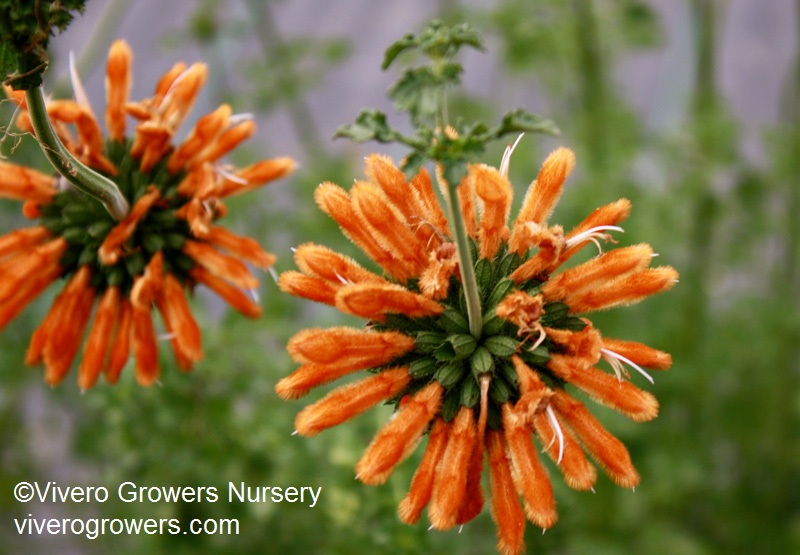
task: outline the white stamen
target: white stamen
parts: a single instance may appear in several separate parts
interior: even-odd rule
[[[291,433],[291,436],[294,436],[298,434],[298,432],[299,431],[295,430]]]
[[[290,247],[291,252],[296,253],[296,249],[297,251],[296,247]]]
[[[279,277],[274,267],[268,267],[267,271],[273,279],[276,284],[278,283],[279,279]]]
[[[596,492],[593,486],[592,488],[591,486],[590,491],[594,494],[596,494]]]
[[[345,285],[349,285],[349,284],[348,280],[347,280],[337,272],[335,272],[335,276],[338,278],[341,283]]]
[[[174,339],[177,335],[173,332],[169,333],[158,334],[157,338],[160,341],[165,341]]]
[[[92,112],[88,97],[77,70],[74,52],[70,51],[69,58],[69,64],[70,78],[74,93],[75,98],[78,104],[86,108],[91,112]]]
[[[507,177],[510,163],[511,156],[517,145],[524,135],[522,132],[518,137],[514,143],[507,146],[502,157],[501,164],[499,169],[502,176]]]
[[[542,531],[542,535],[544,535],[547,529],[545,528],[543,528]]]
[[[258,291],[255,289],[250,289],[249,292],[255,303],[258,304],[260,301],[260,297]]]
[[[602,231],[616,231],[624,233],[624,229],[618,226],[606,225],[594,227],[575,236],[566,241],[566,248],[570,248],[586,241],[591,241],[595,243],[602,254],[602,249],[597,239],[603,239],[607,241],[611,240],[611,237]]]
[[[632,488],[632,492],[635,493],[636,488],[634,485]]]
[[[565,444],[563,432],[552,408],[550,405],[548,405],[546,411],[547,418],[550,424],[559,440],[559,452],[557,460],[557,464],[560,464],[563,458]]]
[[[215,167],[215,171],[222,177],[228,180],[241,185],[249,185],[249,181],[229,171],[223,167],[219,165]]]
[[[647,379],[652,384],[654,384],[654,379],[643,369],[640,366],[629,359],[615,352],[604,348],[600,348],[601,352],[606,360],[613,365],[611,361],[613,359],[617,359],[629,365],[637,371]]]
[[[240,113],[230,116],[229,121],[230,127],[233,127],[242,123],[246,121],[250,121],[254,119],[254,113]]]
[[[426,530],[429,531],[430,531],[434,529],[434,526],[432,525]]]
[[[464,527],[463,523],[462,525],[460,525],[458,532],[460,535],[462,532]]]

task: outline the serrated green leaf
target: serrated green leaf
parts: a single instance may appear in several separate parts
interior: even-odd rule
[[[477,346],[477,340],[472,335],[466,334],[455,334],[448,337],[448,341],[452,346],[455,353],[456,359],[462,359],[468,357],[473,354]]]
[[[488,260],[482,257],[475,265],[475,275],[478,287],[484,294],[489,291],[492,285],[494,274],[494,269],[492,263]]]
[[[461,361],[453,361],[442,365],[434,372],[434,377],[444,388],[449,388],[455,385],[464,376],[466,369]]]
[[[508,357],[512,355],[516,352],[519,342],[509,336],[496,335],[487,338],[483,343],[483,346],[493,355],[500,357]]]
[[[515,283],[509,279],[505,278],[498,282],[487,299],[486,304],[487,307],[494,307],[510,293],[515,289]]]
[[[415,339],[415,347],[418,352],[423,353],[432,353],[444,343],[446,339],[445,335],[440,333],[423,331],[418,333]]]
[[[435,371],[438,365],[438,361],[431,357],[423,357],[425,358],[420,358],[414,361],[409,364],[409,373],[413,379],[418,379],[432,375]]]
[[[470,368],[473,375],[477,378],[483,374],[491,372],[494,368],[494,362],[490,353],[484,346],[478,346],[475,350],[471,357],[469,359]]]
[[[489,137],[495,139],[501,138],[507,134],[530,133],[542,133],[556,136],[560,135],[560,131],[552,120],[533,114],[522,108],[519,108],[506,113],[503,117],[500,124],[496,127],[488,131]]]
[[[480,397],[480,389],[477,380],[470,378],[464,380],[461,390],[461,397],[460,401],[463,406],[470,408],[476,405]]]
[[[469,330],[469,324],[467,318],[459,311],[448,306],[438,318],[437,323],[446,331],[450,333],[467,333]]]

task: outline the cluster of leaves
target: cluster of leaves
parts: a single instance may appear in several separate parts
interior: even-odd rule
[[[82,12],[85,6],[86,0],[0,0],[0,70],[6,83],[18,90],[24,90],[41,85],[42,75],[48,64],[47,47],[50,36],[65,29],[74,17],[73,12]]]
[[[448,128],[445,116],[445,92],[459,84],[463,67],[452,60],[464,46],[483,50],[480,36],[467,24],[448,26],[434,20],[418,35],[408,34],[386,49],[382,69],[387,69],[402,52],[415,49],[420,51],[431,61],[430,65],[406,70],[400,79],[388,91],[397,111],[408,112],[414,129],[413,134],[407,135],[391,127],[384,113],[375,109],[364,110],[358,115],[354,123],[340,127],[334,137],[344,137],[359,142],[374,140],[383,143],[400,143],[412,148],[412,153],[404,160],[402,168],[407,177],[415,175],[426,161],[432,160],[441,165],[444,179],[451,184],[457,184],[467,174],[467,164],[479,159],[487,144],[509,134],[528,132],[559,134],[554,122],[521,109],[512,110],[504,115],[499,125],[491,127],[479,122],[467,123],[460,119]]]

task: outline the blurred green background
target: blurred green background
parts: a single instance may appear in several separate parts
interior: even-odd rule
[[[53,43],[48,89],[63,97],[71,93],[65,75],[67,52],[73,49],[96,112],[102,112],[104,54],[114,37],[128,38],[135,50],[133,99],[149,95],[157,78],[177,60],[208,62],[211,76],[190,121],[224,101],[255,116],[260,132],[229,160],[240,166],[265,157],[292,155],[301,165],[294,175],[246,197],[231,199],[226,226],[256,238],[279,257],[277,271],[293,268],[290,246],[314,240],[363,259],[312,201],[313,187],[326,179],[345,185],[363,176],[361,159],[374,149],[402,157],[401,149],[329,141],[336,127],[351,122],[360,107],[377,107],[393,114],[383,92],[398,75],[379,71],[383,48],[406,32],[417,31],[432,17],[470,23],[483,33],[489,51],[465,56],[465,89],[451,98],[451,113],[490,122],[518,104],[554,119],[563,132],[560,138],[526,137],[510,164],[517,205],[547,152],[560,143],[575,149],[579,164],[551,221],[569,228],[597,206],[626,196],[635,206],[619,245],[647,242],[681,273],[681,283],[667,294],[592,317],[605,335],[642,341],[673,353],[674,366],[648,387],[662,403],[658,420],[638,425],[593,404],[592,410],[628,447],[643,480],[635,492],[618,489],[603,475],[593,493],[569,491],[551,465],[561,521],[545,534],[529,525],[526,538],[529,553],[588,554],[800,553],[800,27],[800,2],[793,0],[585,0],[411,1],[407,2],[206,0],[173,3],[113,0],[90,3],[86,14]],[[0,552],[15,553],[346,553],[493,553],[496,535],[488,510],[460,531],[437,532],[401,524],[395,515],[422,449],[378,489],[354,481],[353,465],[390,411],[383,406],[313,439],[291,436],[295,414],[311,400],[285,402],[276,397],[272,386],[295,368],[285,351],[286,340],[301,328],[358,323],[336,311],[283,295],[265,273],[261,293],[264,317],[250,322],[201,290],[192,302],[204,332],[205,359],[188,375],[176,371],[168,348],[162,349],[162,385],[146,389],[136,386],[129,367],[118,385],[100,384],[81,395],[72,372],[61,387],[51,389],[23,361],[26,344],[57,290],[53,288],[0,334]],[[181,518],[238,518],[240,535],[107,535],[91,541],[79,536],[19,536],[13,519],[34,517]],[[17,503],[11,489],[21,480],[107,487],[114,498],[117,485],[128,480],[146,486],[216,486],[221,494],[217,503]],[[318,505],[226,502],[227,482],[255,485],[323,487]],[[8,137],[2,151],[14,161],[47,168],[35,144]],[[17,203],[1,201],[0,233],[24,223]],[[486,162],[497,165],[504,145],[497,144]],[[0,121],[8,123],[12,108],[4,102]]]

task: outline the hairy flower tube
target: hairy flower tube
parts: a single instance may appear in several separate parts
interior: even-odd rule
[[[222,199],[252,190],[289,173],[295,164],[288,157],[264,160],[239,170],[225,167],[219,160],[255,131],[250,117],[232,114],[227,104],[200,118],[182,142],[172,143],[206,79],[206,65],[177,63],[158,81],[153,96],[137,102],[130,101],[132,53],[125,41],[113,43],[107,63],[105,121],[109,136],[105,139],[79,80],[74,76],[75,100],[51,100],[46,112],[63,144],[84,164],[112,180],[130,203],[130,211],[121,221],[115,222],[99,202],[73,189],[63,179],[6,162],[0,162],[0,197],[23,201],[23,214],[35,224],[0,236],[0,330],[55,281],[63,279],[66,283],[30,342],[25,361],[28,365],[44,364],[46,382],[57,385],[68,372],[83,343],[77,381],[82,389],[91,387],[102,373],[113,384],[133,351],[136,381],[147,386],[160,376],[154,309],[158,311],[179,367],[187,371],[202,357],[201,334],[186,297],[196,284],[206,285],[247,317],[258,317],[261,308],[247,295],[259,285],[246,263],[262,269],[271,266],[275,259],[251,238],[240,236],[215,224],[227,211]],[[16,123],[23,131],[32,131],[31,119],[22,93],[9,93],[21,108]],[[129,116],[136,120],[132,138],[125,135]]]
[[[640,479],[623,444],[600,424],[574,393],[578,391],[638,422],[655,418],[659,405],[654,397],[631,383],[625,364],[649,378],[643,367],[666,370],[671,364],[671,355],[637,342],[604,337],[583,314],[636,302],[672,287],[679,275],[669,266],[650,268],[653,251],[645,244],[613,249],[566,270],[560,267],[587,243],[600,243],[629,213],[630,203],[625,199],[600,207],[569,232],[547,222],[574,164],[574,153],[562,147],[548,157],[509,228],[512,189],[507,177],[510,148],[499,168],[473,164],[456,190],[468,234],[483,317],[479,336],[471,335],[456,253],[449,226],[425,169],[408,182],[387,156],[373,155],[366,160],[366,181],[357,181],[349,192],[329,182],[318,186],[315,201],[382,270],[379,274],[323,246],[309,243],[296,248],[297,270],[283,273],[278,284],[288,293],[334,306],[342,312],[367,319],[364,328],[341,327],[302,330],[289,341],[288,350],[301,367],[277,384],[276,391],[282,398],[295,399],[316,387],[363,370],[367,376],[335,389],[297,414],[296,432],[307,437],[346,421],[382,402],[394,403],[397,411],[376,436],[356,465],[357,478],[370,485],[381,484],[427,434],[427,444],[407,495],[399,507],[399,517],[408,524],[417,522],[426,506],[432,527],[442,530],[467,522],[481,512],[484,500],[481,478],[487,460],[492,511],[498,530],[498,550],[503,553],[521,552],[526,518],[544,530],[556,524],[557,514],[552,487],[534,441],[554,461],[570,488],[591,490],[597,474],[587,455],[620,487],[635,487]]]

